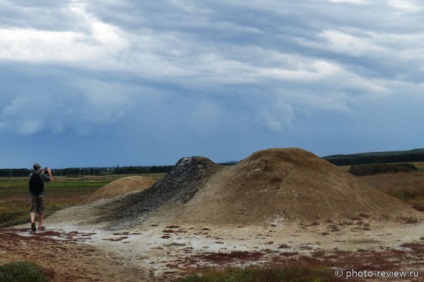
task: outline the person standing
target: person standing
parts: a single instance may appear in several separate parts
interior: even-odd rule
[[[31,202],[30,212],[31,226],[31,230],[35,232],[36,231],[35,218],[37,212],[39,216],[39,221],[38,230],[45,230],[45,226],[43,226],[44,213],[45,203],[45,192],[44,183],[47,182],[53,181],[52,173],[50,168],[41,169],[41,166],[38,162],[33,165],[34,172],[30,174],[29,185],[30,194]]]

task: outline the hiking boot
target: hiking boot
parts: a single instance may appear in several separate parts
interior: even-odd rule
[[[46,229],[46,227],[44,226],[40,226],[39,225],[38,230],[43,231],[47,230]]]
[[[36,227],[35,223],[31,223],[31,229],[34,233],[36,231]]]

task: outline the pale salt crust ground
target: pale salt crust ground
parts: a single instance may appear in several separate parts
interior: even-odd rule
[[[390,248],[402,250],[401,244],[419,242],[424,234],[424,224],[399,224],[391,223],[379,224],[371,223],[369,230],[365,230],[353,222],[349,225],[341,226],[339,231],[333,231],[334,224],[323,224],[306,226],[298,224],[282,224],[265,227],[210,226],[206,225],[198,226],[191,225],[168,228],[169,224],[158,224],[158,226],[144,225],[132,229],[116,231],[107,231],[100,228],[101,226],[51,224],[48,229],[61,232],[71,232],[94,233],[89,236],[84,236],[84,243],[94,246],[105,251],[112,257],[120,257],[126,266],[141,268],[147,270],[151,276],[159,277],[165,274],[177,273],[174,267],[169,267],[170,265],[182,267],[187,258],[207,253],[227,253],[238,251],[273,253],[298,253],[297,256],[304,255],[310,255],[317,250],[332,251],[336,249],[344,251],[369,250],[380,250]],[[265,263],[267,259],[266,255],[258,261],[244,263],[244,265]],[[168,238],[161,238],[164,236],[171,236]],[[288,246],[282,248],[284,244]]]
[[[112,258],[119,258],[125,266],[146,270],[150,278],[176,277],[182,270],[193,267],[205,265],[214,266],[212,262],[205,262],[197,257],[195,263],[189,260],[198,255],[213,253],[230,253],[235,251],[260,252],[264,254],[260,259],[243,261],[240,265],[238,260],[231,265],[242,266],[254,264],[258,265],[270,262],[275,255],[286,254],[288,258],[295,258],[304,255],[310,256],[317,251],[334,252],[335,249],[342,251],[373,250],[395,249],[402,250],[402,245],[408,243],[422,243],[424,235],[424,223],[414,224],[403,224],[366,218],[348,219],[342,222],[310,223],[289,223],[280,218],[267,221],[263,226],[246,226],[185,224],[171,220],[158,214],[153,215],[141,225],[132,228],[109,231],[109,223],[97,220],[102,207],[111,200],[102,200],[88,205],[78,206],[59,211],[54,215],[46,219],[45,223],[50,231],[65,232],[80,232],[74,238],[81,238],[81,244],[88,244],[104,251]],[[418,271],[424,272],[424,260]]]

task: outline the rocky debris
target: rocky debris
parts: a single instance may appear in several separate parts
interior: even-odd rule
[[[188,157],[180,159],[172,170],[162,179],[146,190],[136,193],[131,194],[117,201],[102,206],[106,209],[113,220],[110,226],[111,229],[116,229],[129,228],[141,223],[153,212],[166,204],[179,203],[187,203],[199,190],[208,179],[223,167],[203,157]]]

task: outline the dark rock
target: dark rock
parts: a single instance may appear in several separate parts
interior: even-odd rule
[[[121,199],[103,206],[113,213],[113,218],[105,219],[112,222],[109,229],[116,230],[126,228],[130,228],[145,221],[150,214],[165,204],[170,203],[187,203],[198,191],[204,182],[208,180],[211,176],[223,167],[206,158],[202,157],[189,157],[180,159],[172,170],[166,176],[151,187],[143,191],[129,195]]]

